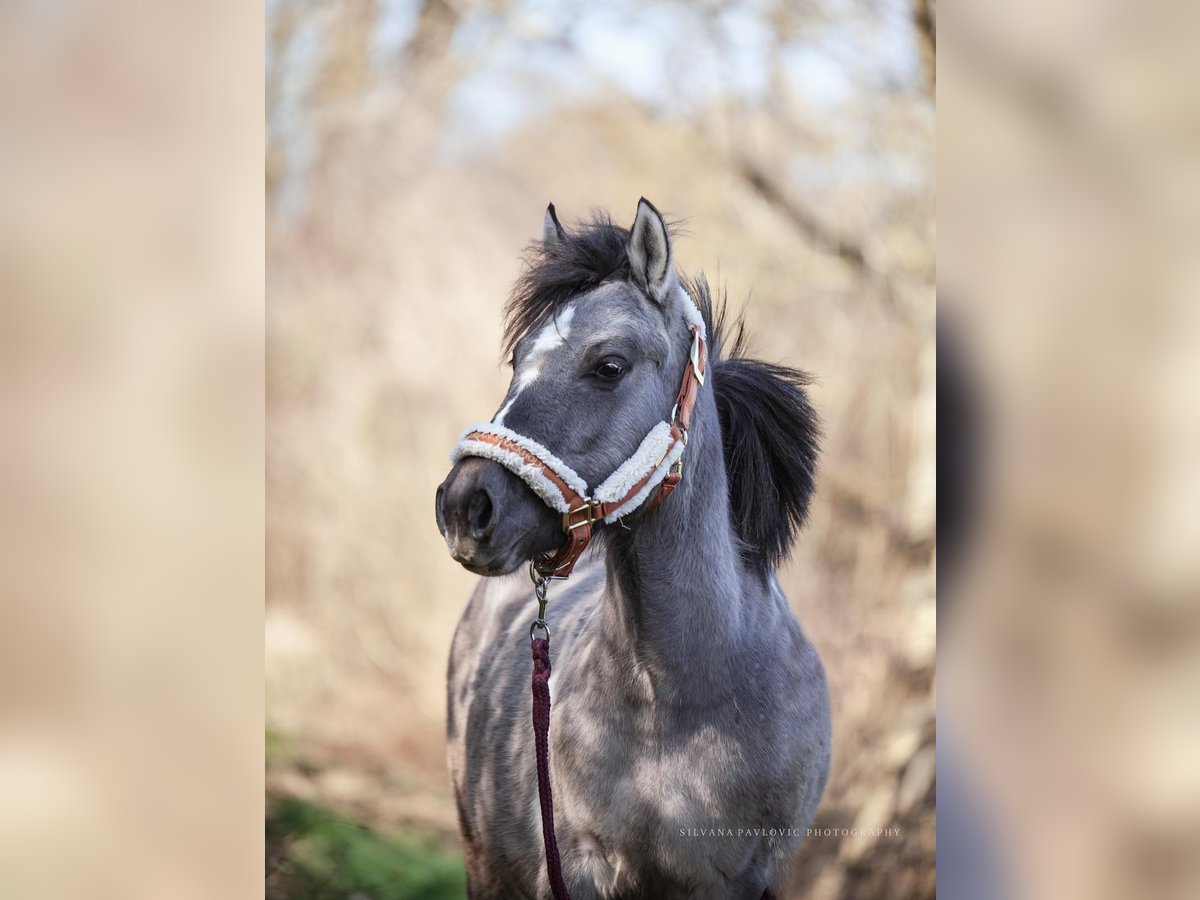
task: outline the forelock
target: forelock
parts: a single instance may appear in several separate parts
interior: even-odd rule
[[[606,213],[596,211],[590,221],[580,223],[560,240],[547,244],[539,240],[531,243],[525,253],[523,271],[516,282],[505,306],[503,352],[507,357],[521,338],[546,322],[573,298],[610,280],[626,280],[630,274],[627,250],[629,231],[613,223]]]

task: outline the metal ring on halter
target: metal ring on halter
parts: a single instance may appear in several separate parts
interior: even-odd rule
[[[536,630],[541,629],[544,633],[544,639],[548,647],[550,643],[550,632],[548,625],[544,619],[538,618],[531,623],[529,631],[531,641],[536,640],[538,636]]]
[[[686,446],[688,442],[688,429],[679,422],[679,403],[674,403],[671,414],[671,424],[677,426],[680,432],[682,442]]]

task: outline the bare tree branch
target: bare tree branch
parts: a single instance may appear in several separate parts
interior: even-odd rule
[[[861,271],[868,269],[866,254],[861,246],[846,236],[837,234],[810,211],[802,207],[787,196],[783,188],[769,176],[763,168],[752,160],[742,158],[734,161],[734,167],[752,189],[773,207],[784,215],[815,244],[829,250]]]
[[[936,87],[936,0],[910,0],[913,22],[916,29],[920,48],[922,65],[931,95]]]

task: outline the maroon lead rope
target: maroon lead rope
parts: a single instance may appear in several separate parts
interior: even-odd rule
[[[554,829],[552,792],[549,775],[549,759],[548,734],[550,718],[550,703],[549,681],[551,670],[548,639],[535,637],[531,642],[533,662],[532,689],[533,699],[532,703],[538,787],[547,870],[554,900],[571,900],[562,875],[560,858]]]

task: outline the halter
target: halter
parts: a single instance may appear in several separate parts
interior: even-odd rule
[[[611,523],[637,510],[649,500],[648,510],[653,510],[666,499],[682,479],[682,457],[700,387],[704,384],[708,358],[702,322],[698,315],[689,317],[692,343],[679,390],[669,421],[658,422],[647,434],[636,451],[591,493],[582,477],[540,443],[500,425],[485,423],[472,426],[455,446],[450,457],[452,464],[469,455],[498,461],[528,484],[544,503],[562,514],[562,526],[566,539],[559,549],[537,555],[530,563],[534,581],[567,578],[593,536],[593,526],[600,522]]]

